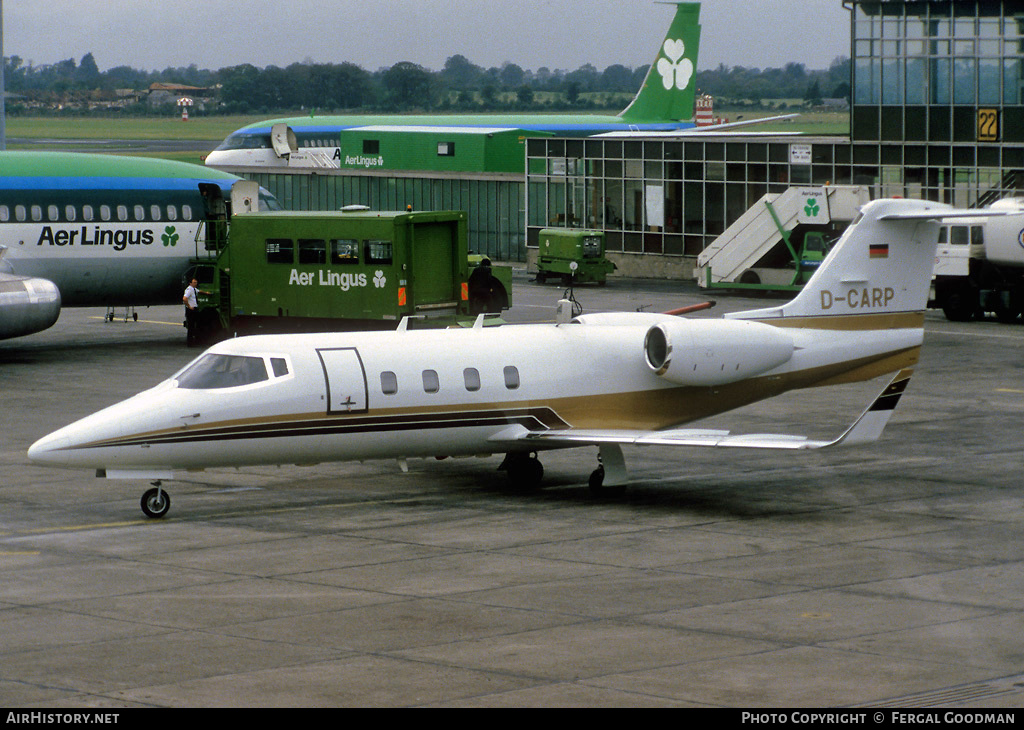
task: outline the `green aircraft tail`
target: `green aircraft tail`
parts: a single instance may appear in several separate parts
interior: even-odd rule
[[[692,120],[694,112],[696,65],[700,41],[699,3],[678,2],[674,19],[641,88],[634,99],[619,115],[626,122],[644,122]]]

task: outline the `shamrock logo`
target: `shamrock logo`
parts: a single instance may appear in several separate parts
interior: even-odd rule
[[[174,226],[166,226],[164,232],[161,236],[161,240],[164,246],[175,246],[180,236],[177,234]]]
[[[820,211],[820,208],[815,198],[808,198],[806,203],[804,209],[805,214],[810,217],[816,217]]]
[[[374,286],[377,288],[383,288],[386,283],[386,279],[382,270],[376,270],[373,280]]]
[[[658,60],[657,69],[662,78],[663,85],[666,90],[670,90],[674,87],[682,91],[688,86],[694,70],[693,62],[683,57],[685,52],[685,43],[680,39],[666,39],[663,45],[665,57]]]

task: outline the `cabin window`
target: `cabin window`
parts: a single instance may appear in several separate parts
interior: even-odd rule
[[[511,390],[518,389],[520,385],[520,378],[518,370],[515,366],[505,366],[503,370],[505,385],[507,389]]]
[[[59,213],[59,209],[57,205],[48,205],[47,208],[47,217],[49,221],[58,221],[60,218]]]
[[[331,264],[358,264],[359,260],[359,244],[357,240],[351,239],[333,239],[331,242]]]
[[[373,139],[364,139],[362,142],[362,148],[363,154],[371,154],[375,155],[379,154],[380,146],[379,140]]]
[[[24,205],[17,205],[15,208],[15,216],[17,221],[22,222],[26,220],[27,214],[26,209]]]
[[[161,220],[162,215],[160,206],[156,204],[150,205],[150,216],[151,220],[156,221]]]
[[[100,210],[100,216],[103,221],[110,221],[112,216],[111,213],[111,209],[109,205],[101,205]]]
[[[969,227],[965,226],[955,226],[951,228],[951,243],[955,245],[967,245],[969,242]]]
[[[65,219],[70,222],[76,221],[77,216],[77,211],[74,205],[65,205]]]
[[[128,221],[128,211],[127,206],[123,205],[119,205],[116,207],[117,217],[118,221]]]
[[[146,219],[145,214],[145,209],[143,205],[133,205],[134,220],[139,221],[143,221]]]
[[[94,211],[93,206],[89,205],[83,205],[82,212],[82,216],[84,221],[90,221],[94,220]]]
[[[388,240],[370,240],[366,242],[366,264],[391,264],[393,259],[392,246],[392,242]]]
[[[185,203],[182,207],[182,219],[189,221],[194,219],[193,216],[191,206]]]
[[[294,242],[290,239],[285,239],[273,238],[265,240],[266,248],[266,258],[267,262],[272,264],[276,263],[291,264],[294,262]]]
[[[466,391],[474,392],[480,390],[481,384],[479,372],[476,368],[466,368],[463,372]]]
[[[283,358],[271,358],[271,365],[274,377],[282,377],[289,374],[288,362]]]
[[[10,217],[10,210],[8,206],[4,205],[0,205],[0,222],[5,222],[9,221]]]
[[[167,217],[168,221],[176,221],[178,217],[177,207],[173,205],[168,205],[166,209]]]
[[[322,264],[326,263],[326,242],[322,239],[298,239],[299,255],[298,264]]]
[[[31,217],[33,221],[42,221],[42,210],[41,206],[37,205],[33,205],[30,209],[31,213]]]
[[[384,395],[395,395],[398,391],[398,386],[397,375],[393,372],[389,371],[385,371],[380,374],[381,388]]]
[[[186,389],[217,389],[242,386],[269,380],[265,360],[261,357],[243,356],[208,353],[197,360],[177,377],[178,387]]]
[[[437,372],[433,370],[424,370],[422,374],[423,386],[425,393],[437,393],[440,389],[439,384],[439,380]]]

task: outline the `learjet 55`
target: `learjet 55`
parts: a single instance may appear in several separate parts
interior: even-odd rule
[[[534,485],[543,477],[538,451],[595,444],[599,449],[599,465],[589,480],[593,489],[618,488],[628,481],[621,445],[659,445],[810,449],[877,440],[890,416],[918,360],[940,219],[973,214],[933,202],[889,199],[869,202],[798,296],[787,304],[710,319],[637,312],[587,314],[566,322],[488,327],[439,330],[408,329],[403,322],[396,331],[253,336],[217,343],[163,383],[48,435],[30,446],[30,460],[48,466],[96,469],[99,476],[158,480],[142,499],[143,512],[152,517],[165,515],[170,501],[160,482],[181,471],[216,467],[377,459],[505,454],[502,466],[516,483]],[[831,442],[777,434],[740,435],[688,427],[693,422],[795,389],[867,380],[892,373],[896,375],[849,430]]]

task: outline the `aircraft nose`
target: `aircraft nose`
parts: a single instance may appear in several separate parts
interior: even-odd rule
[[[57,466],[68,463],[67,448],[71,441],[59,431],[43,437],[31,445],[27,453],[29,459],[34,463],[44,465]]]

